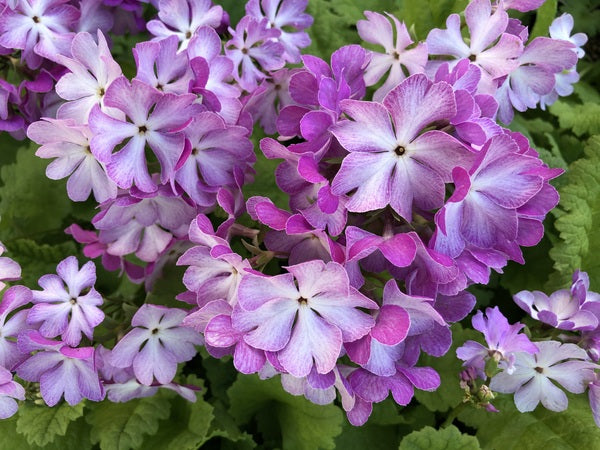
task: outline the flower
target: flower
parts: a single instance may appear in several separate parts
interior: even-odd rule
[[[84,398],[94,401],[101,401],[104,397],[105,393],[94,366],[94,347],[72,348],[59,341],[46,340],[36,329],[19,334],[18,344],[20,351],[24,353],[37,352],[19,365],[15,369],[18,376],[26,381],[39,382],[41,395],[48,406],[55,406],[63,395],[69,405],[74,405],[78,403]]]
[[[389,70],[389,75],[385,82],[373,95],[373,100],[381,101],[389,91],[399,84],[405,78],[404,69],[411,75],[424,72],[428,57],[427,47],[426,43],[419,43],[414,48],[408,49],[413,42],[404,23],[399,21],[395,16],[388,14],[389,18],[393,21],[396,31],[396,41],[394,45],[393,41],[394,33],[389,21],[384,15],[366,10],[364,13],[367,19],[358,21],[357,26],[359,35],[364,41],[374,44],[378,44],[384,47],[385,53],[372,52],[371,59],[365,74],[365,81],[367,86],[375,85]]]
[[[425,75],[417,74],[408,78],[386,95],[382,103],[347,100],[341,102],[342,109],[352,120],[339,122],[330,129],[342,146],[349,151],[332,183],[332,193],[338,195],[357,189],[346,205],[348,210],[354,212],[365,212],[382,208],[389,204],[396,212],[408,221],[412,220],[413,204],[424,211],[440,207],[444,204],[445,187],[444,183],[450,181],[452,169],[457,166],[469,167],[475,156],[455,138],[439,130],[423,131],[428,126],[439,121],[450,120],[456,113],[456,104],[451,86],[444,82],[432,83]]]
[[[595,378],[594,371],[598,366],[588,360],[586,352],[575,344],[562,344],[556,341],[542,341],[536,343],[540,353],[534,354],[520,352],[515,354],[514,371],[511,375],[508,371],[501,372],[493,377],[489,386],[494,391],[502,393],[515,393],[514,399],[517,409],[521,412],[533,411],[541,401],[542,405],[548,409],[557,412],[565,410],[568,405],[567,395],[552,382],[553,380],[568,391],[576,394],[583,393],[588,386]]]
[[[131,323],[134,328],[119,341],[112,351],[110,362],[114,367],[125,368],[132,366],[136,377],[143,385],[151,386],[155,377],[160,384],[169,384],[173,379],[177,369],[177,364],[192,359],[196,352],[195,346],[201,343],[201,336],[192,329],[180,326],[187,313],[183,310],[148,304],[144,304],[133,317]]]
[[[51,274],[42,276],[38,282],[43,291],[33,290],[33,301],[34,305],[27,317],[27,324],[41,324],[39,328],[40,334],[47,338],[53,338],[60,335],[66,344],[77,347],[84,333],[89,339],[93,339],[93,329],[103,321],[104,313],[98,307],[102,302],[102,297],[93,287],[96,281],[96,269],[94,263],[89,261],[79,269],[76,256],[70,256],[59,263],[57,267],[57,275]]]
[[[347,273],[340,264],[333,262],[325,263],[319,260],[313,260],[286,268],[289,273],[270,277],[248,274],[242,278],[238,290],[238,302],[231,316],[233,328],[244,333],[243,339],[250,346],[270,352],[276,352],[277,359],[283,368],[295,377],[303,377],[309,374],[314,366],[319,374],[328,373],[334,368],[344,342],[354,341],[367,334],[375,324],[373,317],[357,308],[377,309],[377,304],[350,286]]]
[[[17,347],[16,339],[19,333],[28,328],[26,321],[29,310],[25,309],[15,312],[19,308],[31,302],[32,294],[30,290],[24,286],[13,286],[4,293],[0,306],[0,366],[12,370],[19,363],[23,361],[27,357]],[[13,314],[9,317],[12,312]]]
[[[486,362],[490,357],[499,363],[499,368],[506,370],[509,375],[515,371],[515,353],[524,352],[532,354],[538,352],[538,347],[524,334],[519,334],[520,330],[524,328],[523,324],[518,323],[511,325],[497,307],[486,309],[486,318],[479,310],[472,319],[472,326],[483,334],[488,346],[486,347],[477,342],[470,340],[456,350],[457,357],[464,361],[463,366],[475,368],[479,376],[484,379],[486,378],[485,367]]]

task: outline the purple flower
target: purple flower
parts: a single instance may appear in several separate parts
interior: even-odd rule
[[[158,187],[149,174],[145,153],[147,143],[159,161],[161,168],[161,182],[164,183],[173,179],[177,163],[184,151],[185,137],[181,132],[191,121],[193,116],[203,109],[201,105],[193,104],[197,97],[192,94],[179,95],[171,94],[162,94],[154,88],[138,80],[133,80],[130,85],[125,77],[119,77],[107,88],[104,105],[120,109],[132,122],[117,119],[102,112],[97,105],[93,108],[89,118],[89,124],[94,136],[90,143],[93,154],[102,162],[106,164],[108,174],[122,189],[128,189],[134,184],[143,192],[154,192]],[[124,140],[128,141],[117,153],[113,154],[114,148]]]
[[[253,92],[257,87],[259,82],[266,78],[266,74],[260,71],[259,67],[267,71],[281,69],[285,63],[283,56],[284,50],[283,45],[276,41],[282,32],[274,28],[268,28],[269,20],[265,17],[260,21],[250,16],[244,16],[234,30],[229,28],[233,38],[226,43],[226,55],[233,61],[235,69],[233,73],[234,77],[241,87],[249,92]],[[254,61],[258,64],[258,68]]]
[[[156,36],[155,40],[161,40],[174,34],[181,43],[180,50],[185,50],[190,40],[195,34],[199,28],[206,25],[215,28],[220,25],[223,15],[223,10],[221,6],[213,6],[212,0],[159,0],[158,5],[159,12],[158,16],[160,20],[152,20],[148,22],[147,27],[151,34]]]
[[[126,368],[132,366],[136,377],[143,385],[151,386],[155,377],[160,384],[169,384],[173,379],[177,369],[177,364],[192,359],[196,353],[195,345],[201,344],[201,336],[190,328],[181,327],[181,323],[186,315],[185,311],[156,305],[144,304],[136,313],[132,319],[133,329],[119,341],[112,351],[111,364],[120,368]]]
[[[132,189],[130,194],[121,194],[114,201],[103,204],[102,209],[91,221],[99,231],[99,243],[106,246],[105,250],[109,255],[122,256],[134,253],[140,259],[147,262],[154,262],[173,240],[173,238],[181,238],[187,235],[188,226],[197,211],[184,200],[174,194],[168,186],[161,185],[156,192],[149,194],[142,193],[138,190]]]
[[[489,387],[494,391],[505,393],[515,393],[514,399],[517,409],[521,412],[533,411],[540,401],[545,408],[558,412],[567,409],[568,399],[564,392],[555,385],[552,381],[557,383],[568,391],[577,394],[583,393],[588,386],[595,378],[594,371],[599,366],[589,361],[585,351],[574,344],[562,344],[556,341],[542,341],[536,343],[540,353],[534,354],[520,352],[515,355],[514,373],[510,374],[505,371],[493,377]]]
[[[318,259],[286,268],[289,273],[270,277],[248,274],[242,278],[238,291],[238,302],[232,314],[232,327],[245,334],[244,341],[251,346],[269,352],[276,352],[277,360],[286,371],[299,378],[308,375],[314,366],[319,374],[329,373],[335,365],[344,342],[352,342],[367,334],[375,323],[373,318],[357,308],[378,309],[376,304],[349,285],[348,275],[342,266],[333,262],[325,263]]]
[[[37,352],[15,368],[17,375],[26,381],[39,382],[42,397],[48,406],[55,406],[63,395],[69,405],[74,405],[78,403],[84,398],[94,401],[101,401],[104,397],[105,393],[94,366],[94,347],[72,348],[59,341],[46,340],[38,331],[33,330],[20,334],[18,342],[19,349],[24,353]]]
[[[117,193],[117,185],[107,176],[104,165],[97,160],[90,151],[90,141],[93,135],[87,126],[77,125],[70,120],[58,120],[46,118],[30,125],[27,130],[27,137],[42,146],[36,151],[36,156],[43,158],[57,158],[46,168],[46,176],[54,180],[69,177],[67,184],[67,192],[70,199],[74,201],[85,201],[93,191],[95,200],[100,203],[116,197]]]
[[[517,209],[528,203],[544,186],[543,169],[540,159],[520,154],[516,142],[506,134],[492,137],[479,152],[477,160],[468,172],[462,167],[455,168],[452,173],[456,189],[444,207],[436,215],[438,230],[433,241],[435,250],[456,258],[469,243],[481,249],[500,248],[506,242],[513,242],[518,239],[519,225]]]
[[[458,358],[464,361],[463,366],[475,368],[481,378],[485,379],[485,363],[488,358],[492,358],[499,363],[500,368],[511,374],[515,371],[515,356],[517,352],[537,353],[538,349],[525,334],[518,334],[525,325],[518,323],[510,325],[498,308],[487,308],[485,319],[482,312],[478,311],[472,319],[472,324],[474,328],[482,333],[488,345],[486,347],[477,342],[469,340],[462,346],[457,349],[456,353]]]
[[[178,41],[176,36],[173,35],[158,42],[154,42],[150,41],[138,43],[133,49],[133,54],[136,62],[137,72],[135,79],[142,81],[164,93],[183,94],[188,93],[189,84],[192,78],[192,72],[190,68],[187,55],[184,52],[177,54]]]
[[[301,59],[300,49],[309,46],[311,42],[308,33],[301,31],[313,24],[313,17],[305,13],[306,8],[308,4],[308,0],[259,0],[249,0],[246,4],[246,14],[260,20],[266,17],[268,21],[269,28],[273,28],[278,29],[281,33],[277,40],[284,46],[285,50],[283,56],[287,62],[294,63],[299,63]],[[289,29],[297,30],[297,32],[290,32]]]
[[[39,328],[41,335],[47,338],[53,338],[60,335],[66,344],[74,347],[80,343],[83,333],[91,340],[93,336],[93,329],[103,321],[104,313],[98,307],[102,302],[102,297],[93,287],[96,281],[96,271],[94,263],[90,261],[85,264],[79,269],[76,256],[70,256],[59,263],[57,267],[57,275],[50,274],[42,276],[38,282],[43,291],[33,291],[33,301],[34,305],[27,317],[27,324],[41,324]]]
[[[56,93],[68,102],[60,106],[56,114],[59,119],[72,119],[80,124],[86,124],[91,110],[94,105],[100,105],[101,109],[110,114],[119,112],[104,105],[104,96],[107,88],[115,79],[121,75],[121,68],[113,59],[104,36],[99,29],[97,35],[98,41],[97,45],[92,34],[82,32],[77,34],[73,39],[71,46],[72,58],[62,57],[59,62],[70,70],[58,80],[56,87]]]
[[[185,162],[176,172],[175,179],[179,184],[198,206],[207,207],[214,206],[218,189],[225,186],[236,187],[236,175],[247,174],[256,159],[251,142],[248,138],[248,130],[244,127],[227,125],[224,120],[215,113],[206,111],[197,115],[185,132],[186,136],[191,144],[191,152]]]
[[[81,16],[79,10],[73,6],[65,4],[69,0],[17,0],[16,9],[4,8],[0,17],[0,45],[7,48],[22,50],[22,58],[30,68],[36,69],[42,64],[42,57],[58,62],[57,55],[68,56],[73,35],[69,30]]]
[[[357,26],[359,35],[364,41],[374,44],[378,44],[384,47],[385,53],[372,52],[370,62],[365,73],[365,82],[367,86],[375,85],[389,70],[389,75],[384,83],[373,95],[373,101],[381,101],[387,93],[399,84],[405,78],[404,69],[411,75],[424,72],[428,57],[427,47],[426,43],[419,43],[413,48],[407,49],[413,42],[404,23],[399,21],[395,16],[388,14],[389,18],[393,21],[396,31],[396,43],[393,42],[394,34],[390,21],[384,15],[366,10],[364,13],[367,19],[358,21]]]
[[[495,89],[493,79],[506,75],[517,66],[516,58],[523,52],[523,43],[519,37],[506,33],[509,20],[507,13],[501,7],[493,11],[490,0],[472,0],[465,10],[465,17],[470,37],[469,46],[465,43],[461,34],[461,22],[459,14],[451,14],[446,21],[447,30],[435,29],[430,32],[427,38],[428,52],[433,55],[451,55],[458,60],[468,58],[475,64],[482,68],[481,91],[492,94]]]
[[[11,417],[17,412],[18,408],[17,402],[14,399],[25,401],[25,391],[23,387],[13,380],[12,373],[8,370],[0,365],[0,419],[5,419]]]
[[[513,298],[515,302],[533,318],[559,329],[570,330],[583,330],[588,331],[596,329],[599,324],[598,318],[594,312],[600,308],[600,295],[592,292],[588,293],[589,281],[585,272],[581,276],[578,270],[573,277],[573,283],[570,290],[563,289],[555,292],[549,296],[539,291],[522,291],[516,294]]]
[[[444,132],[437,130],[422,132],[425,128],[435,122],[452,119],[456,112],[456,105],[452,88],[445,82],[433,83],[420,73],[408,78],[387,94],[382,103],[347,100],[341,101],[342,109],[352,120],[340,122],[330,129],[339,141],[350,153],[342,162],[342,166],[332,182],[332,193],[338,195],[357,189],[346,205],[348,210],[354,212],[365,212],[382,208],[389,204],[399,214],[408,221],[412,220],[413,204],[420,209],[428,210],[440,207],[444,204],[445,187],[444,183],[450,181],[452,169],[457,166],[469,167],[474,156],[457,140]]]
[[[26,322],[27,315],[29,311],[26,309],[16,310],[31,302],[32,298],[32,292],[24,286],[13,286],[4,293],[0,306],[0,366],[12,370],[17,364],[26,359],[26,355],[20,352],[17,346],[16,339],[20,332],[29,328]]]

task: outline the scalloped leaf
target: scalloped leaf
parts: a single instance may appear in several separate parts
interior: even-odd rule
[[[452,425],[445,428],[437,430],[429,426],[417,431],[412,432],[403,438],[398,450],[477,450],[481,448],[478,441],[475,437],[460,432],[455,426]]]
[[[69,425],[83,415],[84,404],[80,403],[74,406],[63,403],[52,408],[45,406],[37,406],[25,403],[19,406],[18,417],[16,423],[16,429],[20,434],[24,435],[27,441],[30,445],[45,446],[55,441],[58,436],[65,436]]]
[[[171,406],[169,401],[161,395],[151,397],[136,399],[123,403],[113,403],[106,401],[96,404],[86,416],[86,421],[91,427],[91,439],[93,444],[99,444],[102,450],[126,450],[141,447],[145,435],[153,435],[159,430],[159,421],[169,417]]]
[[[558,230],[560,239],[550,251],[550,255],[554,262],[555,275],[550,278],[547,288],[552,289],[563,287],[568,284],[574,270],[580,269],[588,272],[592,289],[597,291],[600,286],[600,238],[597,232],[600,228],[600,136],[593,136],[586,145],[584,157],[572,164],[566,176],[566,181],[560,190],[561,199],[558,208],[553,211],[557,218],[554,227]]]

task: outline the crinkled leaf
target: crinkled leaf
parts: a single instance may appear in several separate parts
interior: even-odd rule
[[[17,427],[17,431],[25,436],[30,445],[44,446],[55,441],[58,436],[65,436],[70,423],[74,421],[83,415],[84,404],[80,403],[72,407],[64,402],[54,407],[36,406],[29,404],[22,404],[18,410]]]
[[[318,406],[301,397],[295,397],[285,392],[281,387],[279,379],[259,380],[257,376],[248,376],[240,375],[238,379],[228,391],[230,402],[230,413],[238,423],[248,423],[255,415],[266,410],[280,425],[283,446],[286,450],[323,448],[332,450],[335,446],[334,438],[341,433],[343,416],[341,410],[334,405]]]
[[[146,438],[141,448],[148,450],[194,450],[207,440],[207,434],[210,424],[213,419],[212,406],[203,400],[201,395],[198,395],[197,401],[192,403],[178,396],[171,401],[171,414],[169,418],[160,422],[158,428],[158,432]]]
[[[475,437],[460,432],[455,426],[452,425],[445,428],[437,430],[431,427],[426,427],[418,431],[415,431],[404,437],[399,447],[399,450],[476,450],[481,448],[478,441]]]
[[[567,284],[574,270],[579,269],[587,271],[590,277],[591,286],[600,286],[600,237],[597,232],[600,228],[600,136],[594,136],[588,142],[585,149],[585,157],[572,164],[567,174],[565,183],[559,191],[561,196],[559,207],[554,210],[557,217],[555,226],[560,234],[560,239],[550,252],[556,272],[551,278],[547,288],[559,288]]]
[[[6,450],[25,449],[30,446],[25,436],[17,432],[17,421],[18,417],[16,415],[0,421],[0,450]]]
[[[186,269],[185,267],[175,265],[176,258],[174,258],[172,262],[166,264],[160,277],[154,284],[152,290],[147,294],[145,303],[148,303],[172,307],[180,308],[185,305],[181,302],[175,299],[175,296],[186,290],[182,282],[183,275]]]
[[[453,344],[447,353],[443,356],[439,358],[424,354],[422,354],[420,361],[420,365],[433,367],[439,374],[441,379],[440,387],[436,391],[430,392],[415,389],[415,398],[432,411],[445,411],[456,406],[461,403],[463,396],[463,392],[459,385],[459,375],[462,369],[462,361],[456,357],[456,348],[462,345],[467,340],[477,340],[481,338],[480,334],[474,330],[470,329],[463,329],[459,323],[452,325],[453,337]]]
[[[145,435],[154,435],[158,430],[159,421],[169,417],[170,409],[170,403],[164,396],[156,395],[151,397],[136,399],[123,403],[113,403],[106,401],[96,404],[86,416],[86,421],[92,426],[91,433],[91,439],[94,444],[99,443],[101,450],[125,450],[140,447]]]

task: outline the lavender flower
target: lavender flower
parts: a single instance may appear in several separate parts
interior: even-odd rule
[[[595,378],[594,371],[599,366],[589,361],[585,351],[574,344],[562,344],[556,341],[542,341],[536,343],[540,353],[534,354],[520,352],[515,355],[514,371],[511,375],[506,371],[500,373],[493,377],[489,387],[494,391],[505,393],[515,393],[515,403],[518,410],[522,412],[533,411],[540,402],[548,409],[557,412],[565,410],[568,405],[568,399],[564,392],[555,385],[552,381],[557,383],[568,391],[577,394],[583,393],[588,386]]]
[[[42,276],[38,282],[43,291],[33,291],[33,301],[34,305],[27,317],[27,324],[40,324],[39,329],[41,335],[47,338],[53,338],[60,335],[66,344],[74,347],[80,343],[83,334],[91,340],[93,336],[93,329],[103,321],[104,313],[98,307],[102,302],[102,297],[93,287],[96,281],[96,271],[94,263],[90,261],[84,264],[80,270],[75,256],[70,256],[57,265],[57,275],[50,274]]]
[[[94,401],[101,401],[104,397],[105,393],[94,366],[94,347],[72,348],[59,341],[52,341],[44,338],[38,331],[32,330],[19,335],[18,345],[21,352],[26,353],[37,352],[15,368],[17,375],[27,381],[39,382],[42,397],[48,406],[55,406],[63,395],[69,405],[74,405],[78,403],[84,398]]]
[[[201,344],[201,337],[194,330],[180,326],[186,315],[185,311],[156,305],[144,304],[132,318],[133,329],[119,341],[112,351],[111,364],[119,368],[133,367],[134,374],[141,383],[148,386],[152,385],[154,378],[161,384],[167,384],[171,382],[175,375],[178,363],[190,360],[196,353],[195,345]]]
[[[478,311],[472,319],[472,324],[474,328],[482,333],[487,343],[487,347],[477,342],[469,340],[456,350],[457,357],[464,361],[463,366],[475,368],[479,376],[484,379],[486,378],[485,368],[486,362],[490,358],[499,363],[498,367],[511,374],[515,371],[516,352],[524,352],[532,354],[539,352],[537,346],[531,342],[525,334],[518,334],[525,325],[518,323],[510,325],[507,319],[500,311],[498,307],[487,308],[485,319],[482,312]]]
[[[24,286],[13,286],[4,293],[0,306],[0,366],[12,370],[19,363],[26,359],[26,355],[18,349],[16,341],[17,336],[23,331],[29,328],[26,322],[27,315],[29,310],[25,309],[17,310],[30,303],[32,299],[32,292]]]

